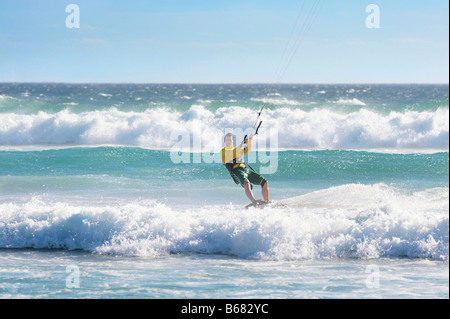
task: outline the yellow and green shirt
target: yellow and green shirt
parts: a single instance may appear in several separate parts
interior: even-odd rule
[[[233,167],[233,169],[237,168],[238,167],[245,167],[243,156],[252,150],[252,140],[248,140],[247,147],[243,148],[242,144],[235,148],[233,147],[224,147],[221,151],[221,155],[223,164],[232,163],[234,162],[234,158],[236,163]]]

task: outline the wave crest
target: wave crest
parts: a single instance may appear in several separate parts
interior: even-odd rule
[[[241,207],[212,205],[180,211],[158,203],[131,203],[115,206],[78,206],[67,203],[45,203],[36,198],[24,204],[0,204],[0,248],[52,248],[81,249],[95,253],[140,256],[157,256],[173,253],[227,254],[245,258],[289,260],[357,257],[362,258],[397,257],[449,259],[449,245],[448,188],[436,188],[410,194],[403,194],[383,184],[369,185],[349,184],[322,190],[278,202],[282,206],[262,210],[253,209],[243,212]]]
[[[138,146],[157,149],[170,149],[176,143],[173,137],[185,134],[199,137],[202,141],[193,144],[201,148],[207,146],[208,150],[222,148],[222,137],[225,129],[248,129],[252,127],[255,116],[255,110],[239,107],[220,108],[213,112],[200,105],[194,105],[185,112],[174,111],[167,108],[148,109],[143,112],[123,112],[114,108],[99,111],[76,113],[65,110],[55,113],[19,114],[5,113],[0,114],[0,145],[11,145],[15,146],[56,144],[61,145],[121,145]],[[385,149],[401,149],[449,151],[449,108],[440,108],[435,111],[416,111],[394,112],[384,115],[363,108],[347,114],[343,114],[325,109],[314,109],[310,111],[304,111],[300,109],[282,108],[271,109],[267,107],[262,118],[264,122],[257,140],[260,145],[268,145],[282,149],[345,149],[362,150]],[[269,134],[263,135],[265,130],[278,133],[277,146],[269,141]]]

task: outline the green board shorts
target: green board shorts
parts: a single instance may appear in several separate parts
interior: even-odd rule
[[[240,167],[233,170],[232,174],[238,179],[241,186],[244,187],[245,183],[248,182],[252,184],[264,186],[265,182],[266,184],[266,179],[261,175],[252,170],[251,170],[247,167]]]

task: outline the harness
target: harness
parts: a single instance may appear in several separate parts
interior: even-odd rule
[[[233,173],[234,167],[237,163],[236,162],[236,158],[234,158],[232,163],[228,163],[224,164],[236,184],[239,184],[239,180],[237,178]]]

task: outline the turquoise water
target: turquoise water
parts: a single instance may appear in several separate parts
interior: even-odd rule
[[[277,261],[245,260],[222,255],[179,255],[163,256],[159,258],[99,256],[77,251],[29,250],[6,250],[0,254],[0,269],[4,278],[0,289],[3,298],[188,298],[229,298],[233,299],[264,298],[273,299],[306,298],[448,298],[448,264],[422,259],[382,259],[372,260],[350,259],[289,261]],[[79,286],[65,283],[75,264],[79,269]]]
[[[268,85],[96,84],[17,84],[1,83],[0,88],[0,297],[53,298],[91,297],[101,298],[448,298],[449,210],[449,160],[448,85],[280,85],[269,93]],[[248,202],[241,187],[234,184],[219,158],[223,134],[231,129],[239,140],[252,129],[257,111],[264,101],[263,124],[246,161],[269,180],[271,198],[277,205],[263,210],[243,208]],[[79,269],[79,288],[67,287],[72,265]],[[255,197],[261,196],[259,187],[254,188]]]
[[[0,186],[3,196],[30,198],[38,196],[48,196],[49,192],[54,196],[71,197],[76,195],[89,197],[112,196],[119,192],[124,192],[128,196],[155,200],[169,203],[200,207],[205,203],[217,204],[244,203],[245,198],[240,196],[240,189],[230,182],[230,176],[220,163],[193,163],[197,154],[189,154],[189,163],[173,164],[169,151],[159,151],[130,147],[106,147],[84,148],[80,147],[55,150],[29,151],[0,151],[0,168],[2,172],[8,172],[0,177]],[[443,152],[431,154],[397,154],[348,151],[282,151],[271,154],[277,161],[277,173],[266,175],[273,187],[273,195],[280,199],[286,198],[345,184],[355,184],[366,185],[383,184],[395,191],[410,193],[422,190],[448,187],[449,160],[448,153]],[[258,171],[268,165],[257,162],[251,166]],[[94,193],[86,195],[86,187]],[[220,193],[216,194],[214,188],[220,188]],[[189,188],[191,192],[184,192]]]

